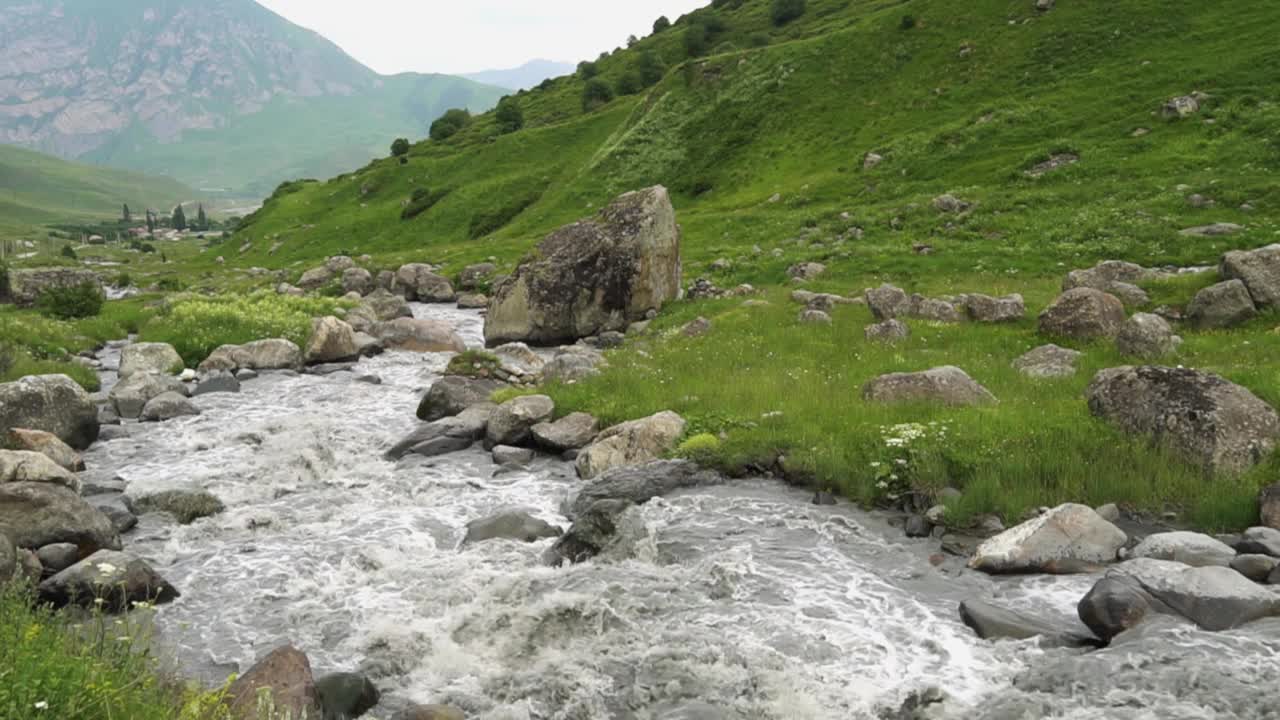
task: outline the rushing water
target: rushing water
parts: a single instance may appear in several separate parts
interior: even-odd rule
[[[678,493],[629,512],[621,529],[623,543],[609,555],[572,568],[549,568],[539,560],[550,541],[527,545],[499,540],[459,549],[466,522],[517,506],[565,527],[562,504],[580,484],[569,465],[545,458],[526,471],[500,473],[480,449],[429,460],[383,461],[381,451],[414,426],[416,403],[447,361],[444,355],[392,353],[361,362],[354,372],[325,376],[269,374],[245,384],[242,393],[196,397],[202,416],[131,427],[131,437],[99,444],[85,457],[95,476],[124,478],[135,495],[168,488],[204,487],[225,500],[227,512],[184,528],[150,515],[124,539],[129,550],[149,558],[184,595],[156,616],[161,639],[185,669],[214,683],[284,641],[307,651],[317,672],[361,669],[384,690],[384,710],[406,701],[451,703],[484,720],[633,718],[665,720],[907,718],[896,711],[910,695],[937,688],[947,699],[927,717],[1015,720],[1042,718],[1278,718],[1272,694],[1280,678],[1280,621],[1215,635],[1163,621],[1100,653],[1042,647],[1034,641],[982,642],[959,622],[959,600],[977,596],[1076,626],[1074,607],[1094,578],[1034,577],[1000,580],[965,571],[952,559],[935,568],[936,541],[908,540],[881,519],[847,506],[811,506],[805,493],[762,480]],[[453,321],[470,344],[481,344],[480,319],[476,313],[418,307],[417,312]],[[375,374],[381,386],[356,379]]]

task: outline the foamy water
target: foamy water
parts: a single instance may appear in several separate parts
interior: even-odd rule
[[[580,484],[570,465],[544,458],[525,471],[497,475],[487,454],[478,449],[439,458],[385,462],[381,452],[416,425],[415,406],[449,356],[389,353],[328,377],[269,374],[245,384],[241,394],[197,397],[202,416],[132,427],[132,437],[98,445],[85,456],[94,476],[124,478],[133,494],[183,487],[206,488],[227,503],[227,512],[183,528],[152,515],[124,539],[128,550],[148,557],[184,595],[156,616],[161,640],[186,671],[215,683],[286,640],[305,649],[318,673],[358,669],[369,673],[387,697],[376,718],[405,701],[450,703],[483,720],[634,718],[680,720],[724,718],[833,719],[891,717],[908,695],[937,687],[948,698],[930,718],[1276,718],[1269,692],[1280,679],[1280,622],[1216,635],[1161,622],[1135,639],[1098,653],[980,640],[959,622],[957,603],[973,596],[1061,620],[1065,629],[1080,629],[1073,608],[1094,578],[1033,577],[998,581],[962,570],[955,560],[933,568],[936,541],[908,540],[878,517],[848,506],[814,507],[805,493],[763,479],[677,493],[628,512],[622,524],[620,547],[605,556],[571,568],[546,568],[539,559],[551,540],[529,545],[497,540],[459,549],[466,522],[515,506],[567,528],[561,508]],[[471,345],[481,345],[479,314],[435,307],[415,311],[454,322]],[[377,375],[381,386],[356,381],[356,375]]]

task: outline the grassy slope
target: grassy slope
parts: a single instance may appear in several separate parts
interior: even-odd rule
[[[125,202],[140,215],[146,207],[169,208],[180,202],[193,199],[196,193],[175,180],[69,162],[50,156],[10,146],[0,145],[0,237],[7,239],[43,236],[34,226],[50,223],[118,217]]]
[[[509,267],[547,230],[588,213],[621,191],[657,182],[672,187],[684,231],[687,274],[712,276],[723,287],[742,281],[780,287],[789,263],[817,259],[831,268],[814,289],[852,294],[885,280],[925,293],[1022,291],[1034,315],[1054,296],[1064,271],[1110,257],[1155,264],[1212,264],[1224,250],[1274,242],[1280,209],[1280,110],[1275,103],[1279,6],[1257,0],[1230,4],[1065,2],[1043,15],[1024,0],[873,2],[854,0],[811,0],[806,17],[775,33],[768,48],[737,50],[764,28],[767,3],[758,0],[719,14],[729,26],[714,56],[675,67],[656,88],[585,115],[580,110],[581,79],[566,78],[519,98],[532,129],[499,138],[487,117],[447,143],[418,145],[405,166],[389,161],[276,198],[241,234],[253,247],[230,265],[301,266],[334,252],[371,253],[385,265],[424,259],[453,269],[491,255]],[[781,289],[770,309],[746,310],[733,302],[681,303],[658,324],[660,330],[701,314],[713,317],[717,329],[701,340],[654,340],[645,357],[624,351],[600,381],[554,390],[565,408],[589,408],[614,421],[670,407],[693,419],[696,429],[728,432],[721,461],[761,460],[780,453],[821,482],[866,499],[878,493],[870,463],[898,459],[885,449],[880,427],[908,421],[949,423],[949,440],[923,452],[912,480],[923,485],[966,484],[965,512],[997,510],[1016,517],[1025,507],[1068,499],[1130,502],[1146,508],[1183,507],[1205,526],[1248,523],[1255,489],[1272,467],[1239,481],[1211,481],[1090,419],[1080,395],[1094,369],[1123,362],[1109,347],[1092,346],[1079,378],[1061,383],[1029,383],[1008,369],[1009,360],[1039,343],[1032,319],[1010,328],[916,326],[912,342],[894,351],[869,347],[860,334],[870,317],[864,309],[839,309],[832,330],[798,326]],[[1004,400],[996,410],[876,409],[857,400],[861,384],[882,371],[919,369],[946,363],[962,365]],[[1240,330],[1216,333],[1183,332],[1188,341],[1175,362],[1220,372],[1280,405],[1274,315]],[[613,79],[645,48],[676,59],[683,27],[679,26],[601,62],[602,76]],[[1165,99],[1196,89],[1214,97],[1193,119],[1168,123],[1154,113]],[[420,186],[453,190],[439,205],[409,223],[398,220],[401,203]],[[1247,224],[1247,231],[1233,238],[1184,239],[1179,228],[1218,221]],[[1081,154],[1082,162],[1033,180],[1022,170],[1062,149]],[[494,234],[472,240],[474,219],[535,202]],[[945,191],[978,203],[963,217],[938,214],[928,202]],[[1153,289],[1160,302],[1184,303],[1208,277]],[[1216,199],[1215,209],[1194,209],[1184,199],[1194,191]],[[862,170],[862,157],[873,149],[887,159],[875,170]],[[713,274],[706,265],[719,256],[733,261],[733,270]],[[931,256],[913,253],[916,242],[934,246]],[[910,31],[900,26],[907,12],[918,20]]]

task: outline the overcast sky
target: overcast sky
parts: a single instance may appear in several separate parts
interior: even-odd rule
[[[293,22],[323,34],[361,62],[384,74],[408,71],[458,73],[515,67],[535,58],[572,62],[595,58],[600,52],[624,45],[629,34],[643,36],[651,32],[653,21],[662,14],[672,18],[707,4],[710,0],[257,0],[262,4]]]

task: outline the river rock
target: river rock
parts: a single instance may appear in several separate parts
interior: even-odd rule
[[[497,266],[494,263],[487,262],[466,266],[461,272],[458,277],[460,289],[471,291],[475,291],[481,289],[483,282],[494,275],[497,270]]]
[[[354,330],[349,324],[335,317],[329,316],[313,319],[313,331],[304,353],[304,361],[308,364],[331,363],[353,360],[359,358],[359,350],[355,343]]]
[[[1257,316],[1258,312],[1245,284],[1240,279],[1232,279],[1200,290],[1188,306],[1186,312],[1186,318],[1194,327],[1206,329],[1229,328],[1246,322]]]
[[[1193,567],[1214,566],[1228,567],[1236,554],[1235,549],[1212,537],[1194,532],[1177,531],[1151,535],[1141,541],[1131,552],[1131,557],[1176,561]]]
[[[463,309],[486,309],[489,303],[489,299],[486,295],[475,293],[466,293],[458,296],[457,301],[458,308]]]
[[[301,370],[304,364],[302,350],[294,343],[286,339],[275,338],[251,342],[241,346],[225,345],[220,347],[201,363],[198,369],[202,373],[220,370],[234,371],[244,369],[259,371],[268,370]]]
[[[994,404],[998,401],[990,392],[958,367],[944,366],[921,372],[907,373],[893,373],[881,376],[867,383],[863,388],[862,395],[865,400],[880,403],[933,402],[951,406],[966,406]]]
[[[342,672],[328,675],[314,681],[320,704],[324,712],[323,718],[318,720],[355,720],[369,712],[380,702],[381,694],[369,678],[357,673]]]
[[[293,718],[322,718],[323,714],[309,661],[305,654],[290,645],[286,645],[272,651],[231,684],[226,695],[234,719],[239,720],[259,720],[259,695],[266,694],[277,711],[288,714]]]
[[[877,321],[887,321],[908,313],[910,306],[910,298],[904,290],[890,284],[884,284],[878,288],[866,289],[864,296],[868,307]]]
[[[55,574],[72,566],[80,560],[80,551],[76,545],[69,543],[55,543],[43,547],[36,551],[36,556],[42,566],[42,574]]]
[[[97,406],[86,391],[66,375],[26,376],[14,382],[0,384],[0,432],[5,434],[15,428],[45,431],[51,433],[75,449],[84,450],[97,440],[100,428]]]
[[[66,542],[77,544],[84,556],[100,549],[120,549],[120,541],[109,520],[83,500],[75,491],[59,485],[48,483],[17,482],[0,484],[0,526],[6,526],[6,533],[19,548],[37,549],[50,544]]]
[[[412,309],[404,298],[387,290],[379,288],[370,293],[362,300],[360,307],[369,309],[376,321],[383,322],[403,317],[412,317]]]
[[[45,431],[14,428],[9,430],[7,437],[8,445],[15,449],[39,453],[51,460],[59,466],[69,471],[76,472],[83,471],[85,467],[84,461],[78,453],[55,435]]]
[[[1068,633],[1044,620],[1004,608],[982,601],[970,599],[963,601],[960,605],[959,610],[962,621],[981,638],[990,640],[1001,639],[1023,640],[1038,637],[1046,638],[1052,643],[1070,646],[1080,646],[1098,644],[1095,639],[1072,633]]]
[[[217,393],[239,393],[241,389],[241,383],[232,372],[222,370],[207,373],[201,377],[192,392],[192,396],[198,396]]]
[[[1280,564],[1280,558],[1273,557],[1265,554],[1241,554],[1235,556],[1230,563],[1230,567],[1252,581],[1259,583],[1266,583],[1269,577]]]
[[[1245,531],[1235,548],[1238,552],[1246,554],[1263,554],[1280,558],[1280,530],[1266,527],[1255,527]]]
[[[35,306],[44,292],[51,289],[65,289],[78,287],[85,284],[89,284],[97,288],[101,293],[101,277],[96,273],[89,270],[62,267],[56,268],[15,269],[9,271],[9,297],[16,306],[24,308]]]
[[[622,423],[607,429],[598,435],[590,445],[581,450],[576,461],[577,474],[584,479],[592,479],[613,468],[646,463],[657,459],[672,449],[683,435],[686,427],[686,421],[674,412],[665,411],[649,417]]]
[[[554,412],[555,405],[552,399],[544,395],[532,395],[515,398],[498,406],[489,418],[486,431],[487,441],[492,445],[521,445],[530,440],[532,426],[550,420]]]
[[[344,293],[356,293],[362,296],[369,294],[375,287],[374,279],[371,273],[366,269],[355,267],[351,267],[343,271],[341,279],[342,287]]]
[[[543,449],[555,453],[562,453],[569,450],[577,450],[589,445],[598,433],[599,423],[595,417],[586,413],[575,412],[553,422],[539,423],[531,428],[531,433],[536,444]]]
[[[166,343],[134,343],[125,347],[122,351],[118,374],[122,380],[138,373],[173,374],[180,373],[184,366],[183,360],[174,347]]]
[[[437,320],[406,318],[399,318],[386,322],[380,323],[373,328],[373,335],[381,341],[385,348],[415,352],[462,352],[467,349],[465,343],[450,324]]]
[[[561,529],[537,518],[522,510],[507,510],[491,516],[469,522],[461,545],[466,545],[496,539],[506,539],[529,543],[548,538],[561,536],[563,533]]]
[[[592,348],[580,345],[561,347],[553,358],[541,369],[544,382],[574,383],[595,375],[608,366],[608,362],[602,353]]]
[[[318,267],[306,271],[300,276],[297,286],[304,291],[316,291],[333,281],[335,274],[333,271],[325,267]]]
[[[22,482],[55,484],[72,490],[78,493],[80,489],[80,480],[74,473],[61,466],[45,455],[37,452],[0,450],[0,484]]]
[[[894,344],[902,342],[910,337],[910,329],[906,324],[896,319],[892,319],[865,326],[864,333],[866,340],[885,344]]]
[[[484,331],[487,345],[519,340],[540,345],[570,342],[606,331],[621,331],[681,294],[680,232],[666,188],[657,186],[620,196],[594,218],[565,226],[543,239],[532,259],[520,264],[512,275],[494,288]]]
[[[497,408],[491,403],[481,403],[470,407],[455,416],[445,418],[424,424],[396,443],[384,455],[385,459],[394,461],[411,452],[428,456],[467,449],[472,443],[485,435],[489,419]]]
[[[996,535],[981,544],[969,562],[969,567],[989,573],[1025,573],[1029,572],[1064,573],[1088,572],[1097,566],[1114,562],[1120,549],[1128,541],[1125,533],[1102,518],[1089,506],[1074,504],[1064,504],[1048,511],[1035,518]]]
[[[1039,317],[1039,329],[1043,334],[1080,340],[1088,340],[1100,338],[1113,338],[1118,334],[1126,319],[1124,305],[1113,295],[1087,287],[1079,287],[1067,291],[1058,297]]]
[[[1247,390],[1216,375],[1191,369],[1146,366],[1113,368],[1098,372],[1086,392],[1091,412],[1129,433],[1150,436],[1156,444],[1171,448],[1211,472],[1243,472],[1271,453],[1280,435],[1280,417],[1273,408]]]
[[[206,491],[186,490],[169,490],[142,496],[132,500],[137,511],[142,513],[161,512],[171,515],[182,525],[189,525],[197,520],[219,514],[225,510],[225,506],[217,497]]]
[[[534,457],[534,453],[531,449],[501,445],[492,448],[491,455],[494,463],[501,466],[509,466],[507,465],[519,466],[526,465],[532,461]]]
[[[111,390],[108,397],[119,416],[126,419],[136,419],[140,417],[148,403],[155,398],[168,393],[183,396],[186,391],[185,385],[178,379],[170,376],[152,373],[143,374],[139,373],[118,382]]]
[[[1246,287],[1255,305],[1261,308],[1266,308],[1280,306],[1280,244],[1275,244],[1251,251],[1236,251],[1225,253],[1220,265],[1220,273],[1225,280],[1240,280]]]
[[[140,419],[145,422],[161,422],[184,416],[195,416],[202,413],[184,394],[177,392],[165,392],[148,401],[141,412]]]
[[[466,720],[465,714],[460,710],[452,706],[436,704],[429,705],[412,705],[400,711],[391,720]]]
[[[546,364],[546,360],[524,343],[515,342],[503,344],[489,351],[501,361],[503,369],[514,374],[535,374],[542,370]]]
[[[424,421],[432,421],[456,415],[473,405],[488,402],[491,394],[504,385],[500,382],[492,379],[473,378],[462,376],[445,376],[436,381],[427,392],[420,403],[417,412],[417,417]]]
[[[394,289],[404,296],[407,300],[428,303],[450,303],[455,301],[457,295],[448,279],[435,273],[431,266],[418,263],[403,265],[396,273],[395,278]]]
[[[1121,354],[1147,360],[1154,360],[1173,353],[1181,342],[1181,338],[1177,337],[1166,320],[1159,316],[1147,313],[1136,313],[1125,322],[1116,338],[1117,348]]]
[[[966,294],[961,299],[961,304],[970,319],[976,322],[991,323],[1015,322],[1025,317],[1026,313],[1025,302],[1021,294],[1013,294],[1003,297],[996,297],[980,294]]]
[[[1081,619],[1101,638],[1108,640],[1124,630],[1134,627],[1152,612],[1181,616],[1210,631],[1219,631],[1241,626],[1262,618],[1280,615],[1280,595],[1257,585],[1230,568],[1217,566],[1191,567],[1177,562],[1144,558],[1125,562],[1111,569],[1103,580],[1081,601],[1079,612]]]
[[[57,606],[76,605],[91,608],[100,603],[107,612],[120,612],[128,610],[134,602],[167,603],[179,597],[180,593],[145,561],[132,555],[112,550],[99,550],[83,560],[43,581],[37,589],[41,600]]]
[[[106,517],[117,534],[123,533],[135,527],[139,523],[133,511],[132,504],[124,495],[113,494],[115,495],[100,495],[86,498],[86,502],[94,509],[101,513]]]

